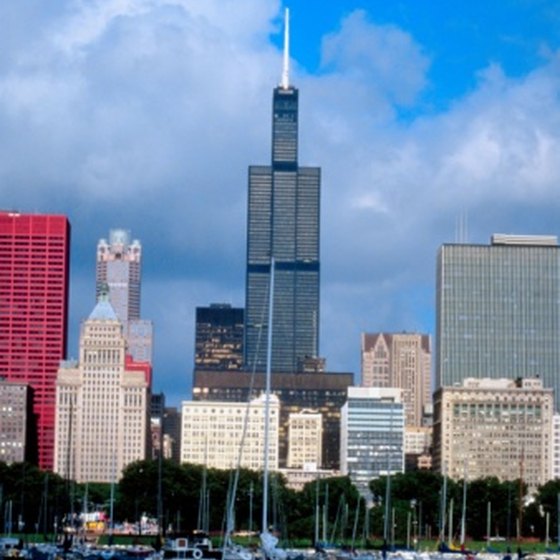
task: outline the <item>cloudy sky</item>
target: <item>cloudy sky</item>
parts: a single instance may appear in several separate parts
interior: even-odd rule
[[[560,5],[557,0],[398,0],[390,3],[367,0],[195,0],[7,0],[0,3],[0,208],[68,215],[72,225],[70,356],[77,356],[79,325],[95,304],[94,270],[96,243],[114,227],[126,228],[144,244],[142,315],[155,321],[154,390],[163,391],[172,406],[191,396],[195,307],[219,301],[244,306],[245,225],[248,164],[269,164],[272,90],[280,80],[283,7],[291,10],[291,81],[300,91],[300,164],[322,166],[322,262],[321,351],[331,371],[358,371],[361,331],[434,331],[435,259],[440,244],[460,240],[487,244],[492,233],[560,234]]]

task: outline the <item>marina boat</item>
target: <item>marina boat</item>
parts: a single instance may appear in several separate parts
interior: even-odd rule
[[[177,534],[167,538],[162,549],[164,559],[189,559],[200,560],[204,558],[215,559],[221,559],[223,554],[221,549],[214,549],[208,534],[202,531],[195,531],[188,534]]]

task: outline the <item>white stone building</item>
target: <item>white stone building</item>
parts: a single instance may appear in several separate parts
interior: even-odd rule
[[[265,396],[264,394],[248,403],[205,401],[186,401],[182,402],[181,462],[205,465],[212,468],[227,469],[236,468],[239,461],[242,467],[258,471],[264,468],[265,417]],[[279,428],[280,404],[277,396],[270,394],[269,407],[268,452],[268,470],[278,470]]]
[[[323,435],[322,424],[322,414],[316,411],[308,409],[304,409],[299,413],[290,413],[288,423],[288,449],[287,466],[289,469],[298,468],[302,468],[306,465],[314,465],[317,469],[322,463],[322,439]]]
[[[111,482],[119,479],[123,469],[131,462],[146,459],[149,431],[148,421],[149,407],[148,395],[150,372],[149,364],[140,364],[127,360],[125,339],[122,325],[110,303],[106,294],[102,293],[96,306],[87,320],[82,323],[79,361],[64,361],[58,371],[56,393],[55,470],[59,475],[81,482]]]

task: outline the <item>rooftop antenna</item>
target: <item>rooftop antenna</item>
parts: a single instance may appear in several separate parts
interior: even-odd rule
[[[283,65],[281,85],[283,89],[289,89],[289,9],[286,7],[285,12],[284,42]]]

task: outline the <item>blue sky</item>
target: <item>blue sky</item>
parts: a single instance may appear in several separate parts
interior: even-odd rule
[[[300,90],[300,164],[322,166],[321,258],[322,262],[321,352],[332,371],[359,371],[360,332],[381,330],[433,332],[435,305],[435,262],[439,245],[458,240],[459,222],[465,223],[463,239],[487,244],[492,233],[559,234],[560,205],[560,3],[546,0],[460,1],[407,0],[390,2],[296,0],[283,5],[279,0],[68,0],[49,4],[39,0],[0,2],[3,32],[0,36],[0,191],[3,208],[67,214],[73,227],[69,355],[77,357],[79,325],[94,307],[94,271],[96,242],[112,228],[127,228],[144,246],[142,314],[155,324],[154,390],[164,390],[171,405],[190,397],[195,307],[218,301],[244,305],[244,278],[247,165],[270,162],[271,91],[280,80],[283,6],[291,8],[291,80]]]

